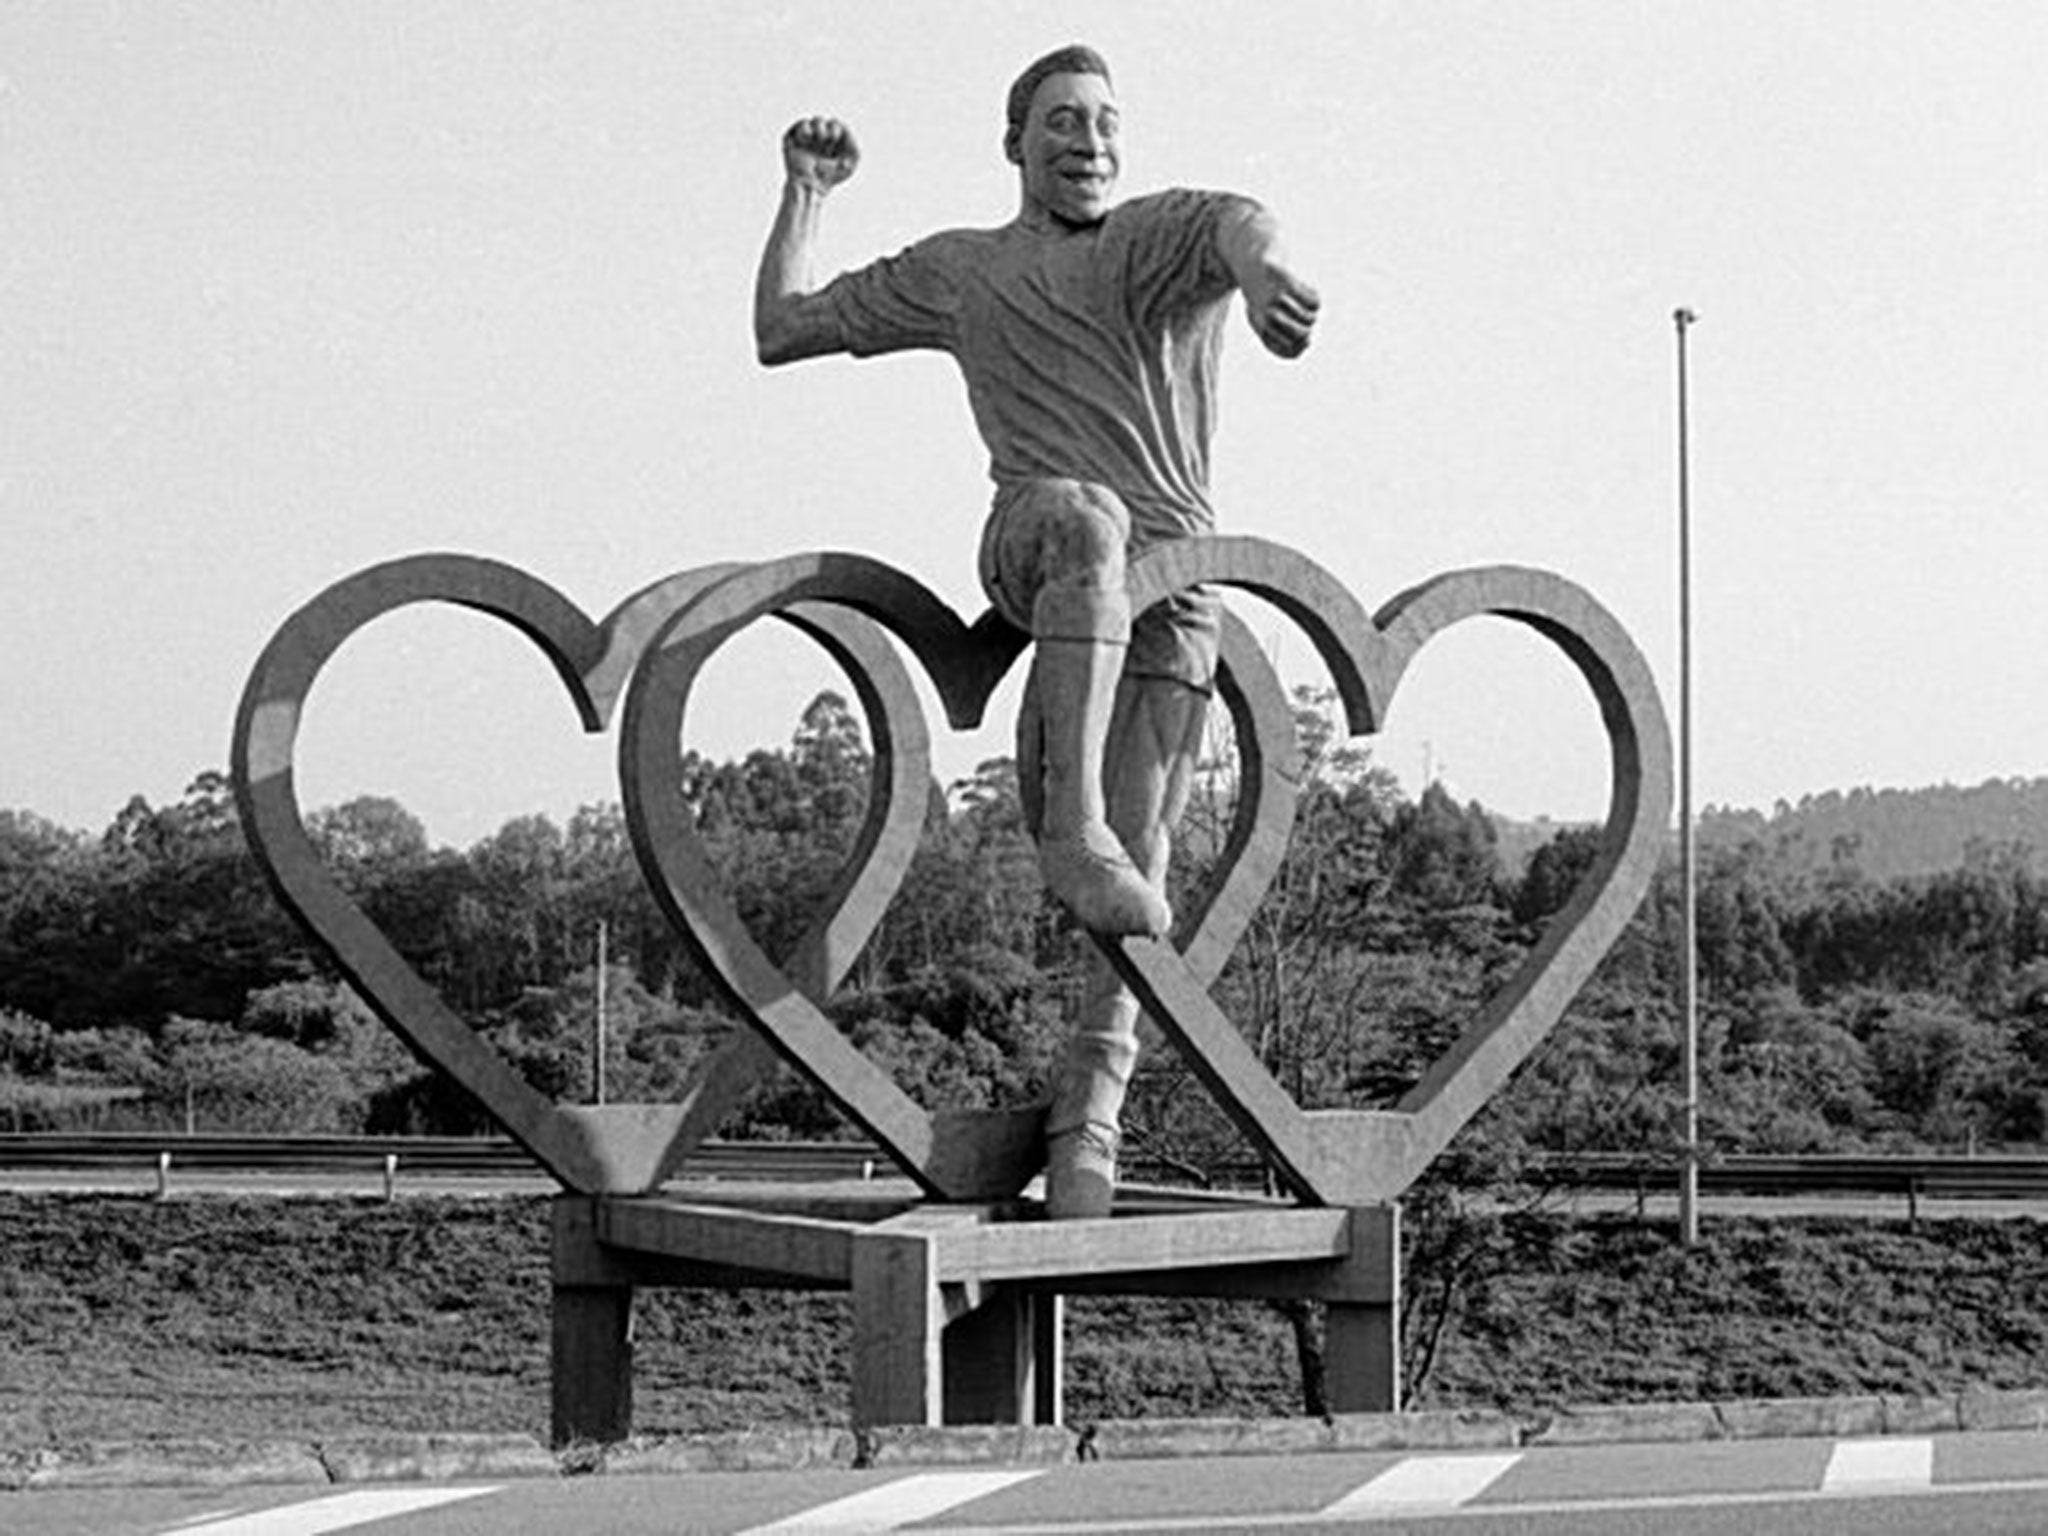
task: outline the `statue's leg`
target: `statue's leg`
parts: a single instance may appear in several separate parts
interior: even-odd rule
[[[1061,1065],[1048,1118],[1047,1209],[1054,1219],[1106,1216],[1112,1205],[1122,1106],[1138,1055],[1138,1002],[1101,953],[1090,951],[1081,1008]],[[1150,884],[1163,889],[1171,850],[1171,834],[1186,806],[1199,753],[1207,705],[1207,693],[1179,679],[1132,675],[1120,687],[1108,747],[1107,797],[1110,821]]]
[[[1091,931],[1122,935],[1159,935],[1171,928],[1171,915],[1161,888],[1145,878],[1110,825],[1104,785],[1104,754],[1129,641],[1131,618],[1124,574],[1129,518],[1119,499],[1104,488],[1070,480],[1040,479],[1016,488],[993,517],[983,552],[983,578],[1003,611],[1028,622],[1034,641],[1032,668],[1043,732],[1043,818],[1038,830],[1041,870],[1052,893]]]

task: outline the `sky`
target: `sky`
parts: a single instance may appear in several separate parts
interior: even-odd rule
[[[1676,307],[1688,307],[1694,800],[1761,809],[1814,792],[2047,774],[2048,360],[2030,306],[2048,249],[2048,9],[2033,3],[1260,3],[404,3],[10,0],[0,13],[0,805],[97,832],[136,794],[162,805],[226,759],[236,699],[263,644],[301,603],[360,568],[417,551],[458,550],[520,565],[596,614],[672,570],[840,547],[890,561],[970,613],[987,468],[950,361],[932,354],[758,367],[748,326],[752,276],[779,190],[782,128],[819,111],[851,123],[864,160],[827,209],[820,268],[849,268],[937,228],[1005,222],[1018,194],[999,147],[1004,89],[1031,57],[1077,39],[1108,55],[1125,112],[1124,195],[1180,184],[1242,191],[1269,205],[1325,308],[1308,356],[1283,364],[1232,319],[1213,465],[1221,526],[1287,543],[1329,568],[1371,609],[1434,573],[1492,562],[1547,567],[1588,588],[1630,629],[1679,713]],[[464,847],[514,816],[618,798],[611,740],[581,734],[540,655],[501,624],[437,604],[390,615],[348,641],[316,685],[298,743],[298,789],[308,809],[371,793],[399,798],[440,842]],[[1475,619],[1421,655],[1371,750],[1415,794],[1426,777],[1515,817],[1596,817],[1608,796],[1605,746],[1590,698],[1557,651],[1513,624]],[[717,758],[787,743],[806,700],[843,681],[808,643],[766,624],[722,652],[692,713],[689,744]],[[937,733],[942,778],[1008,751],[1009,691],[974,736]],[[1300,638],[1258,605],[1239,605],[1297,684],[1321,682]]]

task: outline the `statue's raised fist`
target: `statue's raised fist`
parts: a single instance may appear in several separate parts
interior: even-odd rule
[[[823,192],[829,191],[852,176],[858,164],[859,150],[851,130],[836,118],[817,116],[799,120],[788,129],[783,137],[783,155],[786,173],[791,180]]]

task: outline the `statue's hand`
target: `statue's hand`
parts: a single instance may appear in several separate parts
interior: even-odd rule
[[[1263,262],[1243,286],[1249,323],[1267,349],[1281,358],[1296,358],[1306,350],[1320,307],[1320,297],[1314,288],[1277,262]]]
[[[851,130],[843,123],[830,117],[810,117],[794,123],[785,133],[782,146],[786,174],[792,182],[825,194],[850,178],[858,165],[859,151]]]

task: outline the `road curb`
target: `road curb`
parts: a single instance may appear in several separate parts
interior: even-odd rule
[[[1886,1420],[1882,1399],[1874,1395],[1837,1398],[1784,1398],[1725,1403],[1715,1406],[1725,1437],[1733,1439],[1832,1438],[1858,1438],[1884,1435]]]
[[[1305,1419],[1149,1419],[1100,1422],[1083,1430],[1086,1459],[1112,1461],[1248,1455],[1286,1455],[1330,1449],[1329,1420]]]
[[[2030,1389],[2011,1391],[1972,1390],[1962,1393],[1958,1400],[1958,1426],[1965,1430],[2048,1430],[2048,1390]]]
[[[185,1440],[94,1442],[62,1447],[0,1448],[0,1494],[145,1486],[306,1485],[919,1466],[1014,1465],[1375,1451],[1493,1449],[1574,1445],[1812,1438],[1868,1438],[1977,1431],[2048,1432],[2048,1390],[1969,1390],[1959,1394],[1566,1406],[1542,1411],[1444,1410],[1277,1419],[1135,1419],[1078,1425],[767,1429],[630,1440],[617,1445],[548,1449],[535,1436],[512,1434],[359,1434],[315,1442]]]
[[[889,1426],[858,1431],[855,1466],[868,1467],[919,1465],[984,1465],[989,1464],[1054,1465],[1081,1460],[1086,1432],[1059,1426],[988,1425],[947,1427]]]
[[[1626,1443],[1673,1443],[1723,1438],[1722,1422],[1712,1403],[1687,1402],[1666,1404],[1620,1405],[1568,1405],[1551,1412],[1524,1419],[1521,1445],[1544,1446]]]
[[[1964,1428],[1961,1396],[1909,1396],[1889,1395],[1882,1397],[1884,1434],[1919,1435],[1942,1432],[1955,1432]],[[2048,1394],[2042,1394],[2041,1401],[2048,1405]]]
[[[532,1435],[442,1433],[438,1434],[366,1434],[321,1441],[314,1449],[330,1481],[339,1484],[371,1482],[443,1481],[452,1479],[557,1476],[564,1472],[564,1461]]]
[[[14,1486],[24,1491],[96,1489],[141,1486],[218,1487],[248,1484],[325,1485],[332,1481],[315,1448],[302,1443],[278,1441],[219,1441],[193,1440],[94,1442],[72,1447],[39,1449],[22,1454],[19,1483],[0,1470],[0,1486]]]
[[[564,1453],[564,1470],[623,1475],[724,1471],[800,1470],[855,1465],[858,1444],[853,1430],[798,1428],[724,1432],[697,1436],[631,1440],[614,1445]]]

